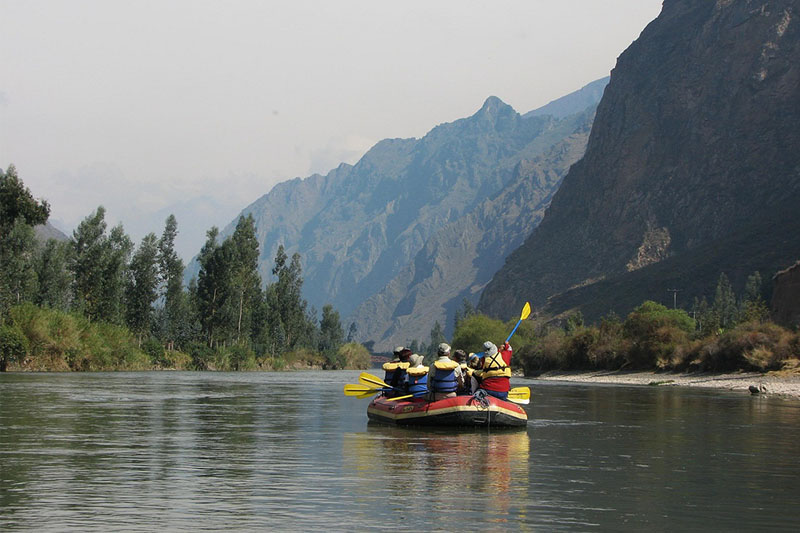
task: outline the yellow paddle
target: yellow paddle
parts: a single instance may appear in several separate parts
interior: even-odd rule
[[[344,394],[348,396],[355,396],[357,397],[363,394],[367,394],[372,395],[382,391],[384,389],[378,389],[362,385],[346,384],[344,387]]]
[[[373,388],[391,388],[391,385],[387,384],[380,378],[371,374],[364,372],[362,372],[359,377],[359,383],[366,386]]]
[[[509,335],[505,342],[507,343],[516,331],[520,324],[522,320],[524,320],[530,315],[531,309],[529,302],[526,302],[522,310],[520,318],[510,334]]]
[[[531,395],[529,387],[517,387],[509,390],[508,400],[514,403],[522,404],[526,404],[526,405],[530,403],[530,395]]]

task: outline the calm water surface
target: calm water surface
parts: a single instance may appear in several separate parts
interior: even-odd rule
[[[799,530],[800,522],[800,402],[778,398],[672,388],[585,386],[514,380],[513,385],[531,385],[534,392],[526,431],[430,431],[368,425],[366,401],[343,396],[342,385],[357,382],[358,372],[257,373],[152,373],[34,374],[0,374],[0,530],[66,531],[373,530],[519,531],[590,530]]]

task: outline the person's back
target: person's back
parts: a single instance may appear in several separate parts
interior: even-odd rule
[[[428,379],[429,367],[422,365],[423,357],[417,354],[413,354],[410,358],[410,366],[407,371],[408,377],[408,394],[412,394],[416,398],[420,398],[426,396],[428,392]]]
[[[497,347],[488,340],[484,345],[485,349],[483,367],[480,373],[480,388],[485,390],[491,395],[503,400],[507,399],[510,388],[510,382],[511,372],[510,363],[512,355],[512,347],[506,342],[503,347],[503,351],[498,351]]]
[[[398,347],[394,350],[395,360],[384,364],[383,368],[385,372],[384,381],[394,389],[384,394],[389,397],[405,395],[407,390],[408,382],[407,370],[410,366],[409,359],[412,354],[410,349],[402,347]]]
[[[438,359],[433,363],[432,376],[429,381],[430,398],[435,401],[456,396],[456,392],[459,386],[459,381],[457,373],[460,368],[459,364],[449,358],[450,348],[445,342],[439,345],[438,354]]]

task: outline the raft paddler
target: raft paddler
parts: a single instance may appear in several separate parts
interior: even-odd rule
[[[496,345],[490,341],[484,343],[484,352],[482,369],[479,374],[480,380],[480,388],[484,390],[489,394],[499,399],[506,400],[510,389],[510,384],[511,370],[510,365],[512,354],[512,349],[508,342],[503,345],[503,349],[499,351]]]
[[[458,395],[464,394],[468,394],[470,385],[468,376],[467,355],[465,351],[460,349],[452,351],[451,359],[459,364],[460,372],[461,377],[459,381],[459,389],[456,391]]]
[[[428,377],[429,367],[423,365],[423,356],[418,354],[412,354],[409,359],[410,366],[407,371],[408,377],[408,394],[413,394],[415,398],[422,398],[428,395]]]
[[[384,381],[395,389],[384,394],[388,397],[405,395],[408,387],[407,377],[407,370],[410,366],[409,359],[413,352],[409,349],[400,345],[393,351],[394,359],[388,363],[384,363],[383,368],[385,372]]]
[[[429,391],[430,391],[429,397],[432,401],[436,401],[447,398],[455,397],[459,386],[463,387],[463,378],[459,364],[450,358],[451,347],[446,343],[441,343],[436,351],[438,357],[432,366],[428,380]]]

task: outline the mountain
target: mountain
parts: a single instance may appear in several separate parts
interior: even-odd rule
[[[565,136],[537,157],[520,161],[510,182],[497,195],[482,202],[471,212],[446,225],[430,238],[412,260],[383,289],[360,305],[351,318],[359,326],[359,338],[374,340],[376,348],[386,350],[415,338],[426,340],[433,324],[438,320],[448,337],[452,332],[452,318],[465,299],[474,303],[485,285],[502,265],[505,257],[522,243],[540,221],[548,204],[571,165],[583,155],[594,115],[593,106],[583,112],[570,116],[559,124]]]
[[[537,109],[531,111],[523,115],[523,119],[535,116],[550,115],[556,118],[565,118],[573,114],[578,110],[583,110],[590,107],[594,107],[601,99],[605,88],[609,81],[610,77],[604,77],[588,84],[577,91],[557,99]]]
[[[478,309],[496,316],[511,318],[526,300],[554,315],[579,308],[587,318],[595,319],[611,310],[623,315],[645,299],[673,301],[667,290],[676,288],[685,307],[697,296],[712,297],[717,278],[724,271],[737,289],[743,286],[745,277],[757,269],[766,279],[800,258],[800,150],[800,66],[800,28],[796,1],[749,0],[708,2],[665,0],[661,14],[645,28],[639,38],[619,57],[598,108],[584,158],[570,169],[540,225],[517,251],[513,252],[482,294]]]
[[[36,237],[39,242],[43,243],[50,239],[54,239],[58,241],[66,241],[70,238],[48,221],[44,224],[35,226],[34,229]]]

